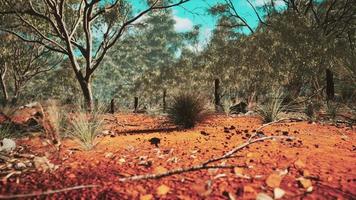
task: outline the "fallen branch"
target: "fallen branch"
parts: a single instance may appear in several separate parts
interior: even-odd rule
[[[256,143],[262,141],[274,139],[286,139],[288,138],[293,139],[292,137],[284,136],[265,136],[267,137],[263,137],[252,140],[248,140],[248,141],[234,148],[222,156],[214,158],[211,159],[203,163],[203,165],[207,165],[211,163],[225,159],[230,157],[237,152],[250,145],[254,143]]]
[[[122,178],[118,179],[122,182],[131,181],[143,180],[152,179],[157,179],[162,178],[168,176],[189,172],[201,170],[214,169],[224,168],[225,169],[229,169],[237,167],[245,167],[247,166],[229,165],[219,165],[207,166],[202,164],[194,166],[185,168],[180,168],[168,171],[164,173],[153,174],[137,175],[132,176],[124,178]]]
[[[283,136],[268,136],[264,137],[248,141],[236,147],[222,156],[214,158],[211,159],[199,165],[197,165],[190,167],[184,168],[180,168],[168,171],[164,173],[155,174],[137,175],[119,179],[119,180],[123,182],[130,181],[144,180],[151,179],[157,179],[168,176],[178,174],[206,169],[217,168],[227,168],[242,167],[240,166],[235,166],[217,165],[213,166],[208,164],[229,158],[238,151],[243,149],[249,145],[262,141],[274,139],[285,138],[291,138],[293,137]]]
[[[52,194],[65,192],[74,190],[78,190],[88,188],[92,188],[99,187],[96,185],[80,185],[82,186],[77,186],[66,188],[55,190],[49,190],[45,192],[37,192],[26,194],[7,195],[0,195],[0,199],[8,199],[23,198],[39,196],[49,195]]]
[[[289,118],[284,118],[271,122],[264,124],[258,128],[257,128],[255,133],[251,135],[249,139],[248,140],[249,143],[253,138],[257,136],[258,132],[264,128],[273,124],[279,123],[287,120],[297,120],[297,121],[301,119]]]

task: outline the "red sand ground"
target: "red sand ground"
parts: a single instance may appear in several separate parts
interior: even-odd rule
[[[288,169],[288,174],[283,177],[280,186],[287,193],[282,199],[356,199],[356,162],[355,158],[356,142],[356,131],[349,128],[303,122],[296,122],[276,124],[264,128],[263,132],[267,135],[282,135],[283,131],[297,139],[290,141],[283,140],[267,141],[253,144],[237,153],[235,157],[225,160],[227,165],[245,165],[250,167],[243,169],[242,174],[256,178],[249,179],[241,178],[231,169],[204,170],[175,175],[155,180],[145,180],[122,183],[118,179],[137,174],[155,173],[182,167],[190,166],[204,162],[210,158],[222,155],[234,147],[246,141],[251,131],[262,125],[261,120],[255,117],[239,117],[215,116],[193,129],[181,131],[170,129],[163,129],[164,118],[156,118],[143,115],[132,115],[118,114],[114,116],[107,116],[107,122],[112,136],[101,137],[97,146],[92,151],[70,150],[81,147],[74,140],[61,141],[63,146],[59,156],[53,148],[43,144],[43,139],[36,137],[17,141],[29,152],[40,156],[47,155],[52,162],[60,166],[55,172],[34,172],[13,176],[6,182],[0,182],[0,195],[21,194],[58,189],[80,185],[94,184],[100,187],[72,191],[39,197],[38,199],[213,199],[229,199],[228,195],[232,196],[237,199],[255,199],[257,194],[261,192],[266,193],[273,197],[273,188],[266,185],[266,179],[276,171]],[[309,193],[295,180],[303,175],[312,181],[313,191]],[[158,148],[153,147],[148,140],[153,137],[161,138],[161,143]],[[152,163],[151,167],[139,165],[141,156],[146,156]],[[224,133],[224,127],[237,127],[228,133]],[[168,187],[160,187],[168,194],[160,195],[158,188],[163,185]],[[109,152],[113,153],[113,158],[104,157]],[[201,131],[208,132],[208,136],[202,135]],[[215,164],[220,164],[225,161],[221,161]]]

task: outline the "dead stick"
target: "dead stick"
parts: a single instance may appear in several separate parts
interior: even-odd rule
[[[99,187],[96,185],[80,185],[82,186],[77,186],[66,188],[55,190],[49,190],[45,192],[37,192],[26,194],[7,195],[0,195],[0,199],[9,199],[22,198],[31,197],[47,195],[58,193],[66,192],[69,191],[83,189],[88,188],[92,188]]]
[[[261,141],[280,138],[290,138],[292,137],[284,136],[269,136],[261,138],[260,138],[250,141],[248,141],[238,146],[227,153],[220,157],[214,158],[207,161],[202,164],[186,168],[180,168],[168,171],[164,173],[155,174],[137,175],[136,175],[129,177],[118,179],[123,182],[128,181],[134,181],[146,179],[157,179],[168,176],[178,174],[205,169],[216,168],[228,168],[239,167],[237,166],[230,166],[220,165],[212,166],[208,166],[208,164],[221,160],[228,158],[240,150],[251,144]]]
[[[284,118],[274,121],[264,124],[258,128],[257,128],[255,133],[251,135],[249,139],[248,138],[248,142],[252,140],[258,133],[258,131],[262,130],[264,128],[273,124],[279,123],[286,120],[293,120],[293,118]]]
[[[228,158],[240,150],[254,143],[256,143],[258,142],[273,139],[290,138],[292,137],[284,136],[265,136],[267,137],[263,137],[252,140],[248,140],[248,141],[234,148],[222,156],[214,158],[213,158],[209,160],[202,164],[205,165],[209,164],[213,162],[214,162]]]
[[[178,174],[195,171],[206,169],[212,169],[227,168],[229,169],[237,167],[245,167],[247,166],[229,165],[219,165],[207,166],[202,164],[194,166],[185,168],[180,168],[168,171],[164,173],[154,174],[136,175],[124,178],[122,178],[118,179],[122,182],[131,181],[143,180],[150,179],[157,179],[172,175]]]

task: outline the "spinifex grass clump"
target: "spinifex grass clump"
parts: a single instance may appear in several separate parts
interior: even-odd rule
[[[266,123],[278,120],[278,118],[285,108],[285,107],[283,104],[284,97],[283,92],[279,91],[281,90],[276,90],[276,91],[270,94],[266,100],[266,102],[258,107],[257,109],[257,113],[262,117],[264,122]]]
[[[173,102],[169,108],[168,109],[168,116],[171,121],[175,124],[181,126],[185,128],[190,128],[194,127],[197,123],[203,120],[207,113],[206,110],[206,103],[202,97],[198,95],[190,93],[182,92],[177,95],[173,97]]]
[[[0,124],[0,141],[5,138],[10,138],[12,135],[12,130],[13,132],[11,125],[5,124]]]
[[[326,112],[330,118],[331,120],[335,120],[339,112],[340,106],[338,103],[334,102],[327,102],[326,105]]]
[[[100,116],[101,112],[101,109],[98,109],[91,112],[90,113],[85,110],[81,109],[76,113],[75,113],[71,120],[72,120],[71,124],[71,128],[70,132],[72,136],[80,141],[83,147],[87,150],[89,150],[93,148],[97,143],[97,136],[102,132],[103,128],[103,120]]]

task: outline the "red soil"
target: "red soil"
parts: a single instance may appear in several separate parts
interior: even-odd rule
[[[273,197],[273,188],[266,185],[266,179],[276,171],[288,169],[288,174],[283,177],[279,187],[286,191],[285,199],[356,199],[356,162],[355,158],[356,142],[356,131],[349,128],[303,122],[296,122],[275,124],[262,129],[265,135],[287,135],[297,137],[292,141],[281,140],[265,141],[253,144],[237,153],[235,157],[216,163],[220,164],[225,161],[227,165],[245,165],[250,167],[244,169],[243,174],[255,178],[247,179],[237,176],[232,169],[204,170],[175,175],[155,180],[145,180],[122,183],[118,179],[137,174],[155,173],[182,167],[186,167],[199,164],[213,157],[220,156],[236,146],[245,142],[252,130],[258,128],[262,124],[260,119],[252,117],[237,117],[215,116],[191,130],[175,130],[171,128],[164,129],[164,118],[156,118],[143,115],[129,115],[119,114],[114,116],[107,116],[108,128],[112,136],[101,137],[95,149],[90,151],[69,150],[75,148],[80,148],[79,144],[72,140],[61,141],[63,146],[59,154],[53,148],[43,144],[43,139],[36,137],[19,140],[18,143],[28,151],[37,155],[46,155],[54,163],[59,165],[58,169],[53,172],[34,172],[13,176],[6,182],[0,182],[0,195],[21,194],[58,189],[80,185],[95,184],[99,187],[53,194],[36,198],[57,199],[178,199],[228,199],[229,194],[237,199],[255,199],[257,194],[261,192],[266,193]],[[303,176],[312,181],[313,191],[309,192],[299,184],[296,179]],[[144,156],[152,162],[152,166],[145,166],[139,165],[139,158]],[[159,148],[153,147],[148,140],[153,137],[161,138]],[[160,195],[158,189],[162,184],[169,188],[168,194]],[[224,127],[236,127],[228,133],[224,133]],[[109,152],[113,153],[113,158],[108,158],[104,156]],[[202,135],[200,131],[204,131],[210,135]]]

